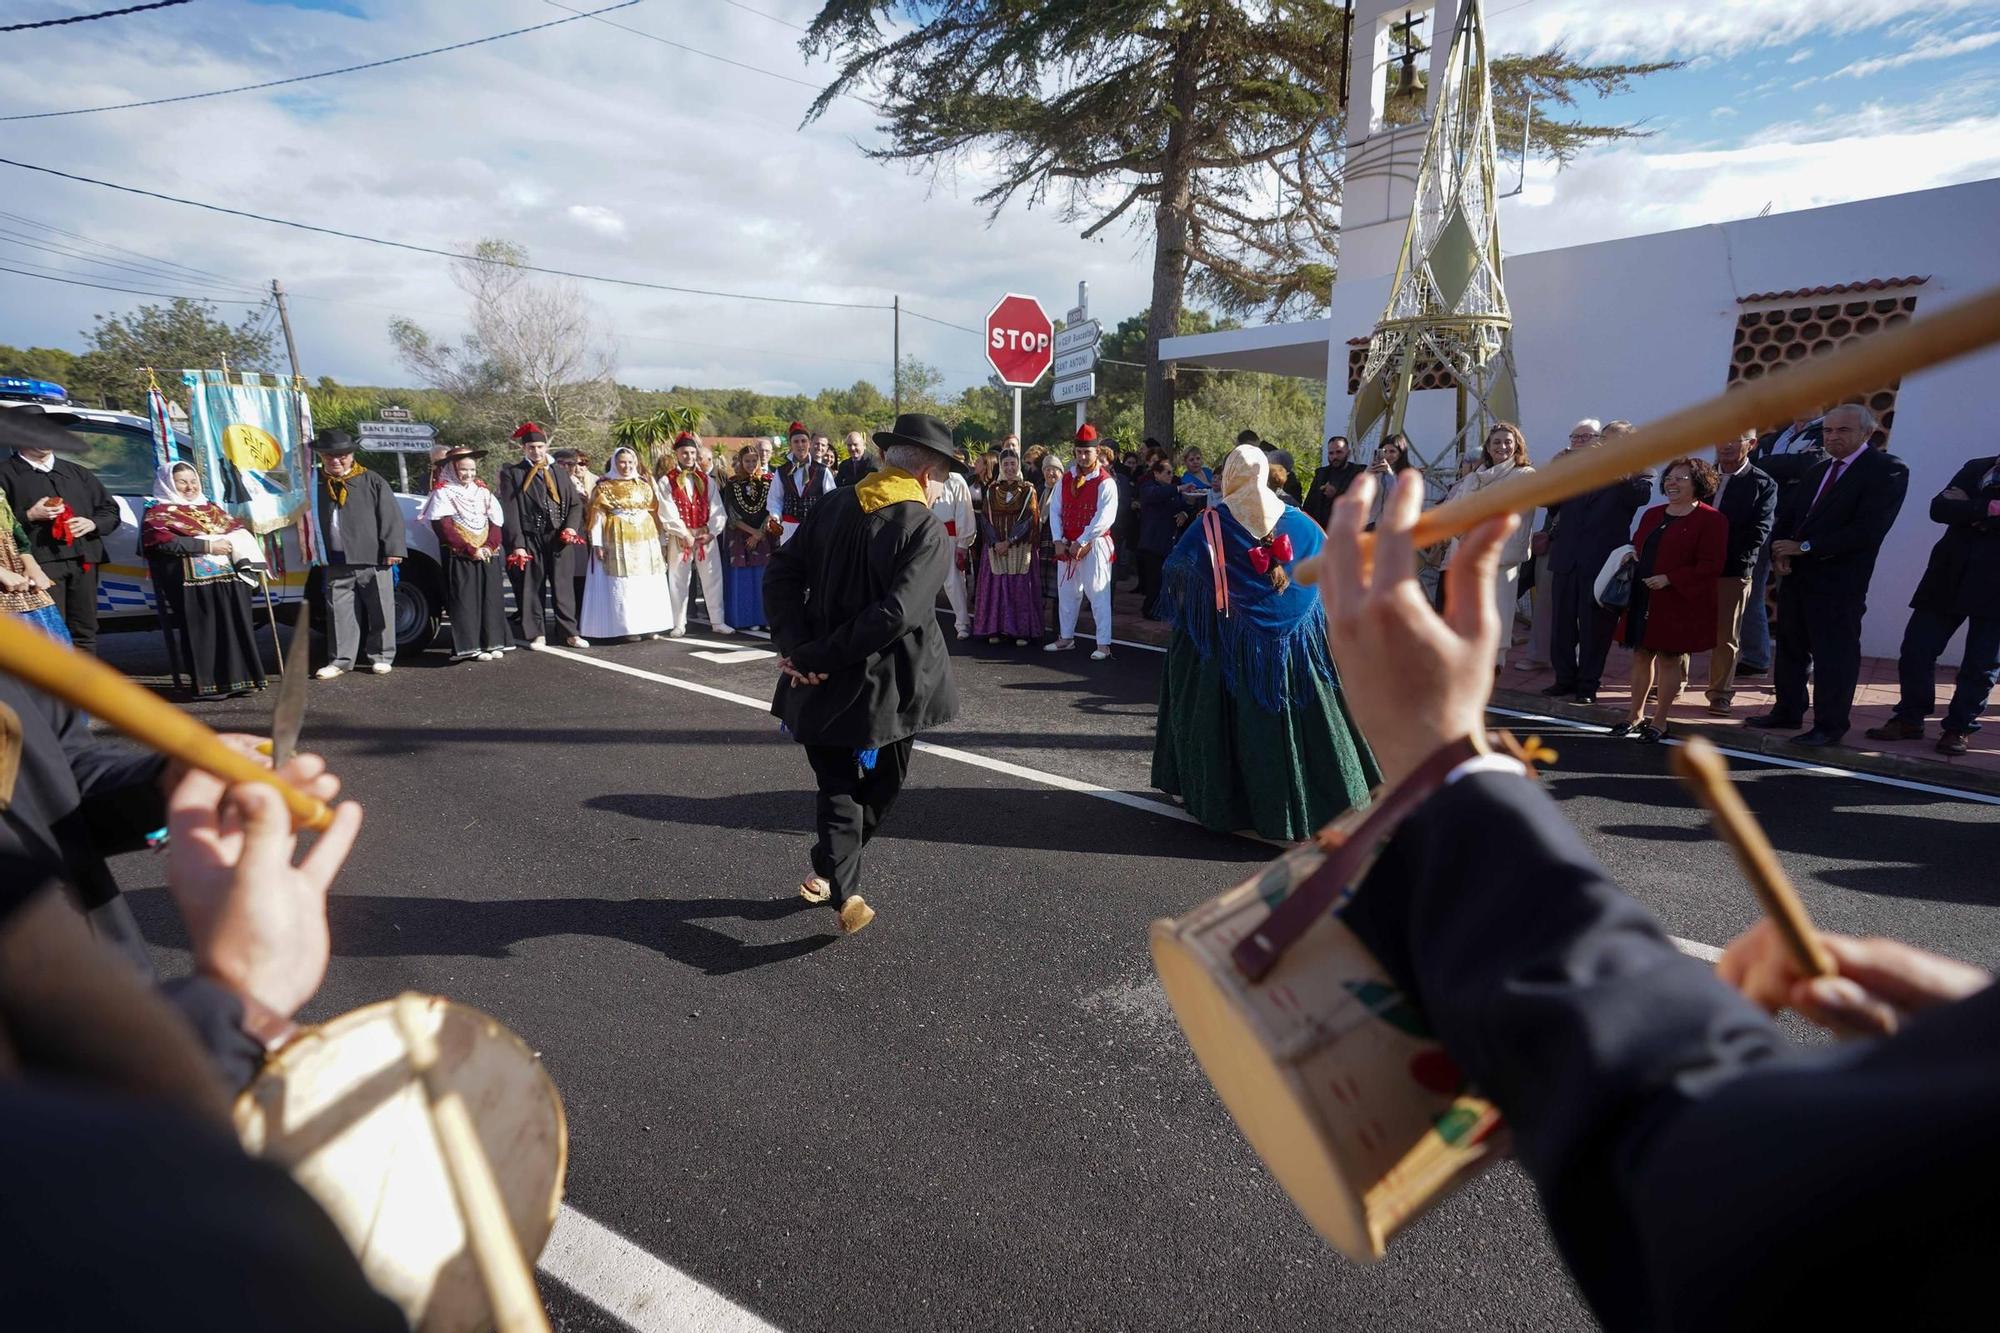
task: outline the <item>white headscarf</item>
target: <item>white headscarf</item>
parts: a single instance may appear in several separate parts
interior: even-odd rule
[[[155,501],[164,504],[195,507],[209,504],[204,492],[199,488],[199,473],[192,463],[184,461],[176,461],[157,469],[152,493]],[[198,483],[196,495],[191,498],[182,496],[175,488],[172,475],[182,468],[195,474]]]
[[[1220,479],[1221,502],[1240,523],[1260,542],[1269,536],[1283,514],[1284,501],[1268,487],[1269,460],[1261,449],[1252,445],[1239,445],[1226,456]]]
[[[600,480],[607,479],[611,480],[646,479],[646,473],[635,450],[627,446],[618,446],[612,453],[607,461],[607,468]],[[626,478],[619,475],[617,468],[617,461],[620,454],[629,455],[633,461],[634,470],[632,478]]]

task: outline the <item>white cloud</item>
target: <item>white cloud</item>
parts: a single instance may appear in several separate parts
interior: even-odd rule
[[[1709,113],[1712,118],[1719,119],[1735,118],[1739,113],[1735,107],[1724,104],[1713,107]]]
[[[1929,35],[1922,37],[1907,50],[1890,56],[1870,58],[1855,62],[1835,72],[1835,76],[1860,78],[1917,63],[1951,58],[1987,49],[2000,44],[2000,31],[1987,31],[1950,39]]]
[[[598,205],[573,204],[566,209],[567,216],[581,226],[608,237],[621,237],[626,234],[627,228],[626,222],[616,210]]]
[[[1812,58],[1815,53],[1814,48],[1806,47],[1793,52],[1786,60],[1786,64],[1798,64]]]
[[[1997,0],[1762,0],[1754,5],[1737,0],[1537,0],[1532,4],[1494,10],[1490,25],[1495,42],[1503,50],[1541,49],[1559,42],[1593,60],[1633,60],[1733,55],[1754,49],[1793,45],[1812,37],[1835,38],[1898,22],[1928,23],[1951,14],[2000,11]]]

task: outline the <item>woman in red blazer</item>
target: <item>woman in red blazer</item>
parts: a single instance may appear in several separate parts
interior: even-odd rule
[[[1667,465],[1660,484],[1668,502],[1647,510],[1640,520],[1628,561],[1636,561],[1631,601],[1618,626],[1617,638],[1632,649],[1631,698],[1627,720],[1611,733],[1618,737],[1636,732],[1641,742],[1656,743],[1667,734],[1669,710],[1688,674],[1688,654],[1713,649],[1717,623],[1717,586],[1724,564],[1729,529],[1727,519],[1707,503],[1715,495],[1718,474],[1704,459],[1682,458]],[[1657,701],[1652,721],[1642,723],[1649,692],[1657,686]]]

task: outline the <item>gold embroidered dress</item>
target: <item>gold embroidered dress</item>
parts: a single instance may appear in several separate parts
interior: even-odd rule
[[[667,567],[663,552],[658,496],[650,480],[640,472],[634,452],[623,447],[613,454],[609,471],[592,490],[584,521],[591,550],[579,630],[587,638],[634,637],[666,633],[672,623]],[[621,456],[632,460],[632,476],[617,476]]]

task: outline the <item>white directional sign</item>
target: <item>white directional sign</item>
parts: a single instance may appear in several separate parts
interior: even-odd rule
[[[1100,341],[1101,327],[1095,320],[1086,320],[1066,327],[1054,335],[1053,350],[1056,356],[1060,357],[1069,352],[1096,345]]]
[[[1052,386],[1051,401],[1057,406],[1089,399],[1095,397],[1095,373],[1091,372],[1073,378],[1057,380]]]
[[[1098,359],[1097,350],[1094,346],[1080,349],[1057,357],[1053,364],[1052,373],[1055,378],[1060,379],[1070,378],[1094,369]]]
[[[355,427],[363,447],[376,452],[429,452],[435,437],[435,427],[424,423],[371,421],[359,421]]]

